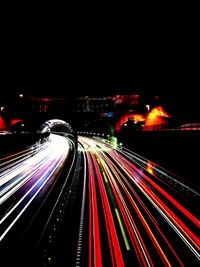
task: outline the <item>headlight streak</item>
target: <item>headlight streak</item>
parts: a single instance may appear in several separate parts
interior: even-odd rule
[[[53,141],[50,146],[46,148],[46,153],[51,155],[51,158],[47,157],[46,160],[46,166],[44,165],[41,170],[40,168],[36,173],[35,168],[32,174],[32,177],[36,177],[36,181],[34,183],[23,196],[16,203],[2,218],[0,222],[1,226],[3,222],[5,222],[8,217],[14,212],[19,205],[23,203],[23,207],[18,214],[14,215],[16,216],[12,221],[6,228],[0,237],[0,243],[6,235],[22,215],[42,189],[47,183],[63,160],[67,155],[69,150],[69,145],[66,139],[56,136],[52,136]],[[36,156],[35,159],[36,163],[39,159],[43,159],[41,158]],[[38,174],[42,173],[42,174],[38,179],[37,174],[38,172]],[[31,162],[34,161],[34,156]],[[28,202],[25,201],[27,198]],[[44,156],[44,152],[42,155]],[[29,196],[29,201],[28,199]]]
[[[14,169],[10,169],[9,172],[9,174],[6,172],[5,176],[3,172],[2,176],[1,174],[0,187],[2,191],[2,187],[5,183],[6,186],[9,181],[10,181],[14,184],[19,178],[19,182],[23,177],[25,177],[28,172],[31,172],[31,170],[36,169],[42,168],[42,164],[46,162],[51,158],[51,154],[54,153],[56,156],[55,152],[58,151],[58,146],[57,148],[55,144],[49,144],[49,147],[46,147],[46,149],[42,151],[39,151],[38,154],[37,154],[30,158],[26,160],[22,163],[16,165]],[[22,173],[26,173],[23,176],[22,178]],[[55,140],[56,140],[55,136],[54,139]]]
[[[13,226],[20,217],[31,203],[37,195],[47,182],[49,180],[50,176],[48,174],[48,177],[42,184],[36,192],[31,198],[20,212],[15,218],[12,222],[3,233],[0,237],[0,243],[2,240],[8,232]],[[11,213],[22,201],[25,198],[23,197],[8,213],[8,215],[4,216],[0,223],[1,224]],[[44,178],[49,171],[50,170],[47,170],[38,181],[31,189],[31,190],[27,192],[30,193],[35,186]],[[56,170],[54,168],[51,174]],[[26,194],[25,196],[27,196]]]
[[[122,253],[120,247],[119,241],[118,239],[116,230],[112,214],[111,209],[106,191],[105,184],[104,186],[103,180],[96,158],[94,158],[94,162],[95,168],[97,175],[98,179],[97,180],[99,186],[102,202],[104,209],[103,209],[107,227],[107,233],[109,237],[110,243],[110,249],[112,257],[112,262],[113,266],[124,266],[124,262],[122,257]]]
[[[120,264],[120,261],[118,260],[117,259],[115,263],[115,259],[121,258],[121,265],[118,266],[122,266],[124,265],[122,257],[122,253],[120,248],[119,243],[117,236],[116,230],[115,229],[115,225],[112,216],[110,207],[105,189],[105,187],[102,182],[103,179],[102,179],[100,171],[96,161],[94,158],[94,162],[96,173],[97,173],[98,181],[99,186],[101,195],[102,202],[104,209],[103,208],[105,220],[107,228],[107,232],[110,250],[110,252],[112,260],[112,266],[116,266],[116,264]],[[144,266],[151,266],[150,264],[146,265],[144,260],[143,259]],[[136,236],[138,236],[138,234],[136,231]],[[91,166],[90,162],[89,165],[90,166]],[[142,257],[141,257],[142,259],[144,258]],[[147,262],[149,261],[147,260],[146,260]],[[142,249],[143,251],[143,246]]]
[[[14,165],[22,160],[23,160],[29,157],[39,149],[37,148],[30,148],[25,150],[24,150],[13,154],[5,157],[4,158],[0,158],[0,163],[1,161],[0,165],[1,171],[2,173],[2,169],[6,168],[10,168],[13,165]],[[6,166],[2,168],[2,166],[4,166],[5,164]],[[13,164],[9,164],[10,163],[11,163]]]
[[[35,160],[38,159],[38,166],[39,168],[40,161],[45,161],[45,157],[49,156],[48,155],[47,153],[49,149],[47,146],[46,150],[41,150],[36,154],[35,154],[33,158],[33,154],[27,158],[25,158],[23,162],[19,162],[17,161],[13,167],[8,170],[4,171],[0,176],[0,185],[1,187],[4,183],[5,184],[14,177],[15,177],[20,174],[24,171],[28,171],[27,170],[29,167],[31,169],[33,164],[37,161]]]
[[[187,185],[186,186],[186,181],[185,181],[180,177],[170,171],[167,170],[155,163],[153,163],[153,171],[160,175],[164,175],[165,178],[161,177],[163,178],[157,177],[163,181],[166,180],[172,180],[173,182],[178,184],[179,186],[184,188],[196,196],[200,197],[200,193],[199,193],[195,190]],[[147,159],[136,153],[126,148],[123,148],[123,150],[117,149],[115,150],[117,151],[121,154],[125,155],[127,157],[132,161],[144,168],[145,170],[148,164],[148,159]],[[183,182],[181,181],[182,179],[183,181]],[[154,174],[155,176],[155,173]]]
[[[192,246],[184,236],[172,222],[160,208],[156,204],[148,195],[148,194],[145,193],[141,187],[141,190],[146,196],[152,204],[165,219],[171,226],[175,231],[181,238],[190,249],[195,255],[200,261],[200,256],[199,254]],[[167,215],[173,220],[173,219],[168,213]],[[185,234],[186,234],[188,238],[189,237],[186,233],[186,231]]]
[[[41,241],[47,228],[49,225],[50,221],[53,216],[53,214],[54,214],[59,203],[62,196],[68,180],[70,174],[73,166],[74,165],[75,157],[75,152],[73,158],[69,171],[68,170],[68,174],[63,185],[57,198],[50,214],[46,223],[44,227],[41,235],[39,239],[38,244],[38,246]],[[74,142],[67,138],[70,150],[71,148],[72,150],[75,146]]]
[[[146,248],[145,247],[138,230],[136,226],[133,221],[133,220],[130,219],[130,214],[128,211],[127,207],[123,207],[123,208],[120,209],[123,215],[123,217],[127,218],[127,215],[129,219],[126,219],[126,224],[128,225],[128,229],[129,235],[133,238],[131,238],[133,246],[134,246],[138,256],[137,255],[138,259],[141,265],[143,262],[143,266],[153,266],[152,262],[151,261]],[[120,204],[118,200],[118,206],[121,207],[121,202]],[[125,208],[126,212],[126,214],[123,209],[124,208]],[[106,169],[104,170],[107,172],[108,172]],[[115,190],[112,191],[115,193]],[[138,245],[134,245],[137,244],[138,242]],[[107,175],[108,177],[110,176],[108,175]],[[121,196],[121,194],[118,195]],[[100,156],[99,159],[100,161]],[[115,196],[117,195],[116,193]],[[117,197],[116,199],[118,199]],[[133,233],[132,231],[133,229]]]
[[[20,204],[30,193],[43,179],[48,171],[50,170],[48,169],[45,173],[45,175],[42,175],[40,179],[38,179],[36,183],[34,183],[32,187],[28,190],[18,202],[6,213],[0,221],[0,225],[6,220],[9,215],[10,217],[10,215]],[[33,175],[35,174],[34,172]]]
[[[183,191],[177,191],[177,186],[176,187],[175,189],[174,185],[179,185],[178,186],[178,188],[182,188],[188,192],[190,192],[192,195],[200,197],[200,195],[198,192],[179,181],[177,179],[166,173],[168,171],[160,167],[154,163],[153,164],[153,170],[152,177],[153,177],[163,185],[164,185],[172,192],[177,196],[177,194],[183,195]],[[124,153],[123,151],[116,150],[120,152],[118,155],[116,153],[116,157],[120,157],[120,154],[124,155],[127,158],[137,166],[141,167],[143,169],[148,171],[148,160],[145,161],[134,155],[135,154],[134,151],[132,156],[128,151],[128,153]],[[172,182],[173,186],[171,184]]]
[[[44,166],[48,158],[46,158],[42,160],[36,165],[31,169],[28,169],[24,168],[21,173],[25,172],[21,177],[18,172],[17,177],[15,173],[11,173],[9,180],[10,180],[9,184],[8,185],[6,184],[0,191],[0,204],[1,204],[7,199],[15,192],[20,188],[28,181],[32,178],[32,177],[42,166],[43,164]],[[20,165],[19,168],[20,170]],[[25,171],[26,169],[26,172]]]
[[[90,228],[89,235],[89,266],[96,266],[95,262],[101,264],[102,262],[101,250],[97,250],[97,244],[100,248],[100,243],[95,242],[95,236],[93,236],[94,240],[94,244],[92,241],[92,226],[93,228],[93,234],[95,227],[99,231],[99,224],[96,220],[98,217],[98,213],[95,213],[98,211],[97,207],[92,207],[94,204],[94,201],[90,201],[94,198],[97,206],[96,192],[95,185],[95,180],[94,182],[95,177],[93,172],[95,168],[96,177],[96,181],[98,185],[101,198],[102,205],[105,223],[109,246],[110,250],[110,254],[112,266],[124,267],[124,264],[121,251],[118,240],[116,231],[109,204],[102,176],[98,166],[97,161],[92,151],[86,153],[88,159],[89,179],[89,189],[89,230]],[[101,263],[97,261],[99,256],[101,260]],[[94,260],[94,265],[92,265],[92,257]],[[100,242],[100,238],[96,241]],[[93,216],[93,221],[92,219]],[[93,227],[92,225],[93,222]]]
[[[165,264],[169,265],[169,263],[164,253],[150,228],[140,210],[138,206],[131,196],[122,180],[119,176],[117,172],[120,172],[118,171],[116,166],[106,155],[102,153],[102,157],[104,158],[103,163],[107,173],[110,178],[110,182],[115,188],[114,193],[116,189],[116,192],[115,197],[120,199],[123,206],[122,210],[122,214],[126,215],[127,213],[128,217],[129,221],[127,221],[126,216],[124,216],[124,220],[127,222],[127,226],[130,230],[129,231],[130,235],[132,235],[132,228],[136,229],[136,226],[134,225],[134,221],[128,209],[125,201],[123,198],[119,188],[116,183],[116,182],[114,178],[115,176],[122,187],[129,199],[131,204],[138,215],[145,228],[150,236],[153,243],[156,248],[163,259]],[[126,178],[121,174],[120,175],[126,184],[131,191],[132,191],[134,196],[140,204],[145,212],[149,217],[154,225],[157,229],[166,243],[169,247],[181,265],[183,266],[183,265],[172,247],[162,232],[157,224],[157,223],[150,213],[131,186],[128,182]],[[114,175],[110,174],[109,175],[110,172],[108,168],[108,164],[110,169]],[[142,243],[145,248],[144,243],[140,237],[141,241],[140,240],[139,244]],[[145,249],[146,253],[150,260],[150,255],[149,257],[146,247]],[[139,231],[135,230],[136,236],[138,235]],[[126,210],[126,214],[124,214],[123,209]],[[131,226],[132,227],[129,226],[129,222],[130,220]],[[153,265],[152,260],[150,266],[152,266]],[[134,242],[132,246],[135,246]],[[140,255],[142,255],[141,252]]]
[[[200,221],[190,212],[186,209],[177,201],[165,191],[159,186],[151,179],[147,177],[144,173],[129,161],[120,155],[112,152],[111,153],[116,160],[117,162],[121,162],[123,166],[124,165],[128,166],[128,165],[132,168],[144,178],[157,190],[165,197],[170,201],[172,205],[184,214],[192,223],[196,224],[197,227],[200,227]],[[106,152],[106,147],[105,150]]]
[[[200,241],[198,237],[195,233],[199,231],[200,223],[198,219],[173,196],[162,188],[161,184],[157,184],[157,179],[163,180],[158,175],[158,166],[153,164],[152,170],[157,172],[152,174],[144,173],[138,166],[147,171],[147,162],[131,158],[127,159],[127,154],[123,152],[124,156],[116,151],[104,144],[91,138],[81,137],[79,142],[87,144],[87,154],[89,154],[93,162],[91,165],[95,170],[97,183],[100,190],[102,205],[105,200],[101,191],[103,187],[108,196],[108,187],[109,185],[118,207],[117,212],[114,204],[114,209],[123,237],[123,223],[125,226],[125,233],[129,233],[127,241],[130,242],[137,252],[138,263],[142,266],[154,266],[153,260],[148,249],[143,238],[143,233],[140,234],[140,230],[137,226],[138,222],[133,220],[132,212],[127,204],[127,199],[130,203],[134,211],[137,215],[145,230],[148,234],[158,253],[164,265],[169,267],[173,262],[173,257],[163,246],[163,242],[167,245],[179,265],[184,266],[183,258],[180,252],[176,253],[176,245],[172,240],[170,241],[160,227],[155,219],[134,189],[133,185],[139,190],[146,199],[155,209],[173,230],[180,238],[183,242],[198,260],[200,260]],[[113,257],[111,245],[110,248],[111,257]],[[127,178],[124,177],[119,168],[120,168]],[[160,171],[166,176],[168,175],[164,171]],[[148,215],[148,221],[144,218]],[[113,260],[111,266],[115,266]],[[183,184],[184,189],[188,187]],[[159,232],[160,237],[156,236]],[[123,241],[126,243],[126,237]],[[161,237],[164,240],[160,242]],[[171,175],[170,179],[174,179]],[[111,204],[108,203],[110,209]],[[110,201],[113,200],[111,196]],[[187,224],[189,221],[191,225]],[[154,226],[153,230],[150,228]]]
[[[112,174],[109,169],[113,170],[112,164],[111,166],[109,160],[102,152],[102,156],[103,158],[102,163],[109,179],[109,181],[115,196],[115,198],[122,214],[132,242],[132,244],[135,249],[137,253],[138,260],[142,265],[143,266],[153,266],[153,263],[150,256],[148,251],[140,234],[137,226],[128,208],[120,190],[118,186],[117,185],[115,179],[120,180],[120,179],[116,172],[114,170],[115,178]],[[144,225],[149,231],[148,231],[155,244],[156,242],[156,247],[160,252],[161,255],[164,255],[163,251],[162,250],[158,244],[152,232],[150,231],[148,226],[145,220],[136,204],[128,192],[125,193],[128,193],[129,199],[130,199],[135,210],[139,216]],[[165,260],[164,262],[169,266],[169,264],[165,256],[164,256]]]
[[[162,209],[162,215],[166,214],[164,215],[165,219],[167,218],[168,224],[170,221],[170,224],[177,233],[188,246],[195,255],[200,259],[200,256],[196,249],[198,250],[199,250],[199,247],[200,241],[194,233],[176,216],[174,212],[167,207],[164,203],[155,193],[151,192],[148,187],[143,183],[145,182],[140,181],[140,184],[135,182],[133,178],[135,174],[134,172],[134,175],[132,171],[127,164],[125,169],[125,165],[121,164],[120,167],[123,168],[130,178],[138,187],[148,198],[154,205],[160,212]],[[152,182],[149,178],[138,170],[139,173],[142,174],[145,179],[148,178],[148,182],[150,180],[152,184]],[[199,226],[198,220],[194,217],[196,219],[191,221],[196,224],[197,224],[198,228]],[[184,236],[185,234],[187,237],[193,245],[190,244]],[[136,167],[132,164],[132,168],[136,169]],[[195,246],[196,248],[195,250],[193,246]],[[183,208],[181,211],[183,212]],[[187,216],[185,213],[183,214]],[[183,235],[180,231],[182,231]],[[125,158],[124,161],[126,162]],[[130,166],[130,161],[129,164]],[[171,220],[168,219],[170,218]]]
[[[120,158],[122,161],[124,165],[128,165],[127,164],[137,173],[142,176],[143,180],[145,179],[147,181],[160,193],[177,209],[184,215],[193,223],[198,227],[200,227],[200,221],[190,212],[171,196],[158,185],[151,179],[146,175],[139,169],[134,165],[129,162],[125,159],[124,158]],[[131,170],[130,171],[131,173]]]
[[[147,191],[151,194],[153,195],[153,199],[156,199],[161,202],[161,199],[154,193],[149,190],[148,190],[148,186],[145,184],[144,183],[145,179],[147,181],[163,196],[177,209],[185,216],[194,224],[199,228],[200,228],[200,221],[191,213],[187,210],[179,203],[165,191],[153,181],[143,173],[136,167],[132,164],[131,163],[131,167],[132,167],[135,173],[135,170],[138,174],[142,176],[143,180],[139,182],[144,185],[142,186],[146,188],[147,188]],[[186,225],[182,223],[176,215],[168,208],[164,203],[163,201],[161,206],[164,207],[164,210],[169,210],[167,211],[171,212],[172,217],[177,220],[190,235],[194,238],[196,243],[199,244],[200,244],[200,240],[195,236],[193,234],[187,227]],[[128,166],[127,169],[130,174],[132,174],[133,173],[131,169]],[[126,162],[126,160],[123,161]],[[130,167],[130,162],[129,165]]]

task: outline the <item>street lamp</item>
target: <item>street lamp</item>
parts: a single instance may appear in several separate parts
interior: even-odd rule
[[[150,107],[150,105],[146,105],[146,107],[149,113]]]

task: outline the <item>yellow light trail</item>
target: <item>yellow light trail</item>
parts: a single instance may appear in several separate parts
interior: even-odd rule
[[[115,208],[116,215],[118,220],[119,224],[123,237],[126,247],[127,250],[130,250],[129,242],[128,241],[124,228],[119,214],[118,209]]]

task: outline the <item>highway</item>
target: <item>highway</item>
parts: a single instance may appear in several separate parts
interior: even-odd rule
[[[87,192],[84,198],[88,201],[84,205],[85,223],[82,222],[80,235],[85,237],[81,242],[79,250],[87,245],[87,252],[80,256],[80,251],[76,266],[140,266],[196,266],[200,264],[200,242],[199,238],[200,228],[198,200],[200,196],[199,193],[174,177],[166,171],[132,152],[127,150],[120,150],[120,148],[114,148],[108,144],[104,143],[99,140],[85,137],[79,137],[79,141],[82,145],[86,156]],[[88,234],[84,236],[84,228]]]
[[[38,147],[34,147],[0,160],[0,251],[3,258],[0,266],[11,266],[15,263],[21,266],[77,266],[99,267],[144,266],[198,266],[200,262],[200,247],[199,232],[200,224],[199,191],[194,188],[180,178],[141,156],[125,148],[114,146],[107,141],[99,138],[78,137],[78,148],[76,156],[74,143],[67,138],[52,133],[49,141]],[[63,166],[68,167],[63,174]]]
[[[25,264],[31,264],[31,257],[34,252],[35,246],[40,238],[54,206],[57,202],[62,187],[65,181],[59,179],[59,175],[62,170],[64,165],[70,156],[70,153],[73,149],[73,144],[67,138],[57,135],[51,134],[50,140],[42,145],[34,147],[18,153],[13,156],[1,159],[0,186],[0,247],[5,257],[3,266],[9,266],[10,260],[19,263],[23,262],[23,258],[28,258],[29,262]],[[13,255],[8,258],[7,255]]]

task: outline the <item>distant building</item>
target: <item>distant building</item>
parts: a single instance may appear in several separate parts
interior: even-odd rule
[[[39,119],[44,120],[55,118],[59,118],[68,121],[79,130],[82,128],[89,129],[97,129],[103,131],[105,127],[114,129],[116,132],[120,132],[128,120],[130,125],[133,125],[132,129],[149,131],[156,130],[168,127],[168,122],[170,117],[159,104],[159,97],[155,96],[148,99],[140,96],[139,94],[123,95],[117,94],[119,95],[103,96],[86,96],[70,98],[46,97],[37,97],[31,96],[18,100],[16,107],[16,110],[21,111],[17,113],[15,111],[9,120],[21,118],[30,121]]]

